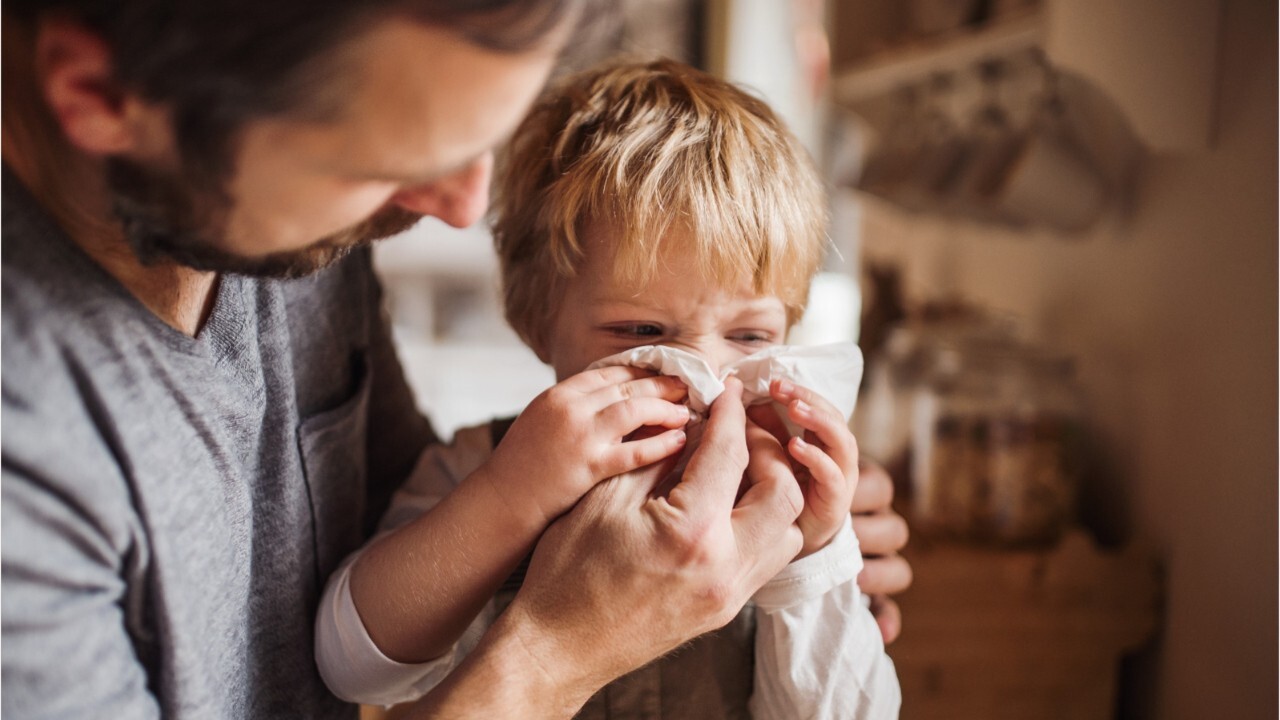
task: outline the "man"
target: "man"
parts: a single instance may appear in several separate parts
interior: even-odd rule
[[[492,148],[517,124],[584,10],[583,2],[543,0],[204,1],[170,0],[19,2],[6,4],[4,49],[3,430],[3,712],[10,717],[347,717],[354,713],[326,691],[312,663],[311,621],[325,576],[359,543],[433,434],[414,407],[391,346],[365,244],[429,214],[462,227],[484,212]],[[777,441],[747,423],[731,391],[715,409],[703,446],[671,501],[650,499],[635,478],[603,484],[542,538],[523,591],[463,667],[416,708],[427,717],[568,717],[600,685],[730,618],[799,548],[797,487]],[[890,552],[902,544],[901,520],[881,512],[858,525],[866,547]],[[863,584],[890,591],[907,583],[905,563],[888,559]],[[646,588],[625,605],[610,593],[623,583]],[[735,507],[734,496],[744,473],[752,489]],[[867,481],[869,509],[888,506]]]

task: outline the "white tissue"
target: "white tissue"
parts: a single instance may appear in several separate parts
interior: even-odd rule
[[[665,346],[641,346],[592,363],[591,368],[618,365],[636,366],[680,378],[689,389],[688,407],[703,415],[724,389],[723,380],[731,375],[737,376],[744,386],[744,404],[751,405],[770,401],[769,386],[775,380],[786,379],[815,392],[830,402],[848,419],[852,416],[863,369],[863,358],[860,350],[854,343],[845,343],[810,346],[774,346],[743,358],[723,368],[717,376],[700,356],[678,348]]]

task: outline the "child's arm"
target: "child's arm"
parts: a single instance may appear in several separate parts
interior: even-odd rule
[[[499,586],[531,549],[545,527],[599,481],[655,462],[682,449],[687,410],[676,402],[686,394],[682,382],[631,368],[614,367],[584,372],[556,385],[535,399],[514,423],[492,457],[426,514],[368,546],[354,564],[350,576],[351,598],[370,637],[388,658],[405,664],[430,660],[447,652]],[[652,437],[627,442],[627,436],[644,426],[663,426],[669,430]]]
[[[880,632],[857,586],[856,577],[863,564],[859,548],[846,515],[845,525],[825,548],[792,563],[756,593],[757,622],[753,692],[749,706],[754,720],[787,720],[800,717],[824,720],[859,718],[874,720],[897,718],[902,697],[892,661],[885,652]]]
[[[468,636],[481,634],[493,619],[488,608],[474,621],[475,632],[467,634],[452,651],[426,663],[399,663],[387,657],[371,639],[353,603],[350,590],[351,567],[360,554],[358,550],[344,561],[329,579],[318,610],[315,629],[315,651],[318,670],[332,692],[345,700],[374,705],[389,705],[417,698],[440,682],[469,650]],[[458,430],[449,444],[434,444],[424,451],[410,477],[395,493],[380,523],[379,533],[389,532],[418,518],[431,510],[492,455],[493,437],[491,423]]]

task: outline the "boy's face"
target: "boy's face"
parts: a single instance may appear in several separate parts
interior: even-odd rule
[[[730,289],[721,289],[698,270],[690,253],[680,250],[690,245],[683,229],[672,229],[662,240],[657,274],[643,287],[619,283],[613,278],[614,248],[613,234],[604,223],[590,223],[582,234],[586,255],[577,275],[567,283],[557,316],[552,326],[544,359],[554,368],[558,382],[587,368],[593,361],[642,345],[670,345],[700,355],[715,370],[742,357],[784,341],[787,327],[785,306],[779,298],[756,294],[748,277]]]

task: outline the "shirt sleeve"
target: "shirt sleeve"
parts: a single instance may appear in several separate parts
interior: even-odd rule
[[[440,683],[477,643],[494,619],[493,603],[489,603],[454,646],[439,658],[423,663],[400,663],[386,656],[371,639],[355,607],[349,585],[351,568],[359,556],[359,551],[345,560],[330,578],[321,601],[315,628],[316,660],[322,677],[332,692],[344,700],[374,705],[391,705],[419,698]],[[383,534],[412,521],[430,510],[467,475],[480,465],[492,450],[487,424],[458,431],[453,444],[431,446],[422,455],[408,481],[395,494],[381,524]]]
[[[455,663],[456,645],[439,658],[420,664],[400,663],[384,655],[369,636],[354,605],[349,588],[350,570],[356,555],[346,560],[333,575],[322,599],[316,625],[316,660],[322,676],[334,695],[348,701],[377,705],[390,705],[415,699],[423,695],[442,680],[452,669]]]
[[[154,651],[154,639],[141,635],[145,610],[137,593],[131,593],[123,576],[146,566],[146,548],[137,518],[119,505],[114,477],[75,475],[67,464],[97,451],[91,439],[79,433],[79,426],[68,425],[60,438],[6,397],[0,523],[0,599],[3,607],[2,701],[0,715],[18,718],[158,718],[161,712],[138,654]],[[67,453],[67,447],[80,447],[81,453]]]
[[[788,566],[753,597],[757,608],[756,664],[750,709],[754,720],[792,719],[866,719],[897,718],[900,705],[900,690],[891,659],[885,653],[880,632],[855,582],[862,567],[861,551],[849,519],[826,547]]]

